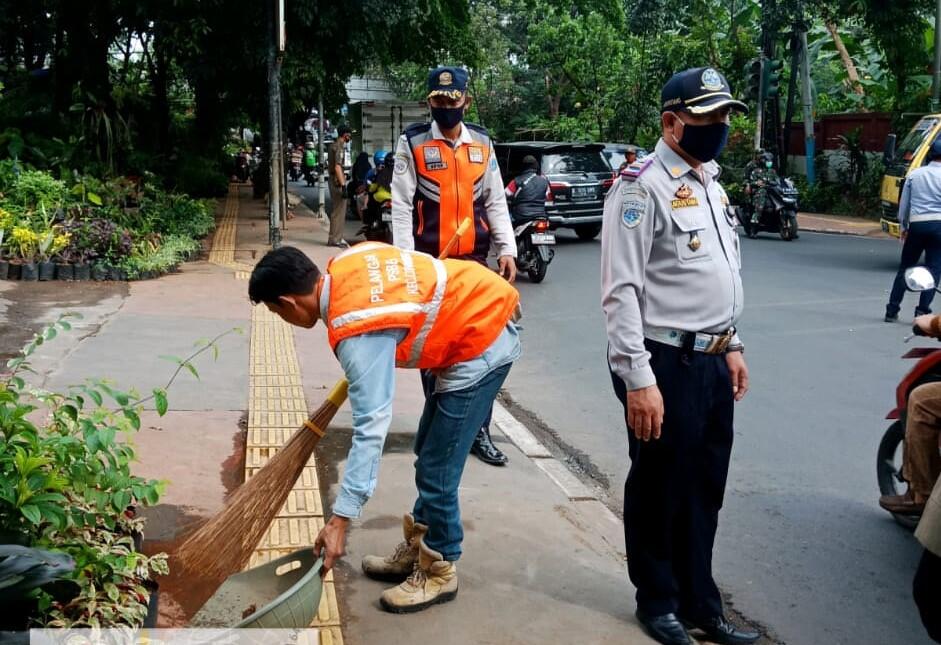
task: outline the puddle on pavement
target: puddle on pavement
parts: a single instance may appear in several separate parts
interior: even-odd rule
[[[121,301],[128,295],[129,287],[127,282],[52,282],[6,282],[0,290],[0,360],[5,361],[16,354],[40,327],[53,320],[61,313],[68,311],[80,311],[86,320],[93,321],[102,319],[118,307],[120,303],[105,303],[116,295]]]
[[[205,582],[180,575],[172,556],[187,537],[210,518],[206,515],[194,513],[190,507],[161,504],[141,511],[147,519],[143,549],[146,554],[163,553],[171,554],[169,562],[170,574],[159,579],[160,591],[157,626],[163,628],[182,627],[186,625],[217,589],[211,582]],[[244,469],[247,413],[239,421],[239,429],[232,437],[232,453],[220,464],[220,477],[228,498],[244,479]]]

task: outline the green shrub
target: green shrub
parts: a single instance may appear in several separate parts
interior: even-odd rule
[[[171,175],[167,177],[167,183],[170,188],[177,192],[199,197],[217,197],[225,195],[228,188],[228,178],[222,160],[191,155],[187,155],[174,167]]]

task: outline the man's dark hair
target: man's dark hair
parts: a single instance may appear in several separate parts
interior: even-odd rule
[[[538,170],[539,166],[538,160],[532,155],[527,155],[523,157],[522,162],[523,167],[526,169]]]
[[[286,295],[305,295],[311,293],[321,274],[316,265],[302,252],[295,247],[285,246],[268,252],[254,268],[249,281],[249,297],[253,304],[264,303],[277,303],[280,297]]]

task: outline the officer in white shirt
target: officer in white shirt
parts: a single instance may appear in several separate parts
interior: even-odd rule
[[[615,392],[625,408],[631,467],[625,486],[624,515],[628,570],[637,592],[637,617],[650,636],[662,643],[684,645],[691,642],[686,626],[704,631],[709,642],[746,645],[757,640],[759,634],[737,628],[725,619],[720,594],[712,576],[712,552],[727,476],[733,436],[733,407],[748,389],[748,373],[743,356],[744,347],[734,327],[744,304],[736,222],[725,191],[718,182],[719,167],[714,160],[727,141],[730,109],[745,110],[745,105],[733,99],[725,78],[713,68],[696,68],[675,74],[662,89],[662,135],[654,153],[626,167],[606,196],[602,235],[602,303],[606,318],[609,365]]]

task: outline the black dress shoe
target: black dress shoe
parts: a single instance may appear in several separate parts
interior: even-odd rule
[[[724,617],[720,615],[704,621],[689,621],[683,618],[683,624],[689,628],[701,630],[705,635],[703,640],[724,645],[749,645],[760,639],[760,633],[752,631],[747,631],[737,628]]]
[[[502,466],[508,462],[508,457],[493,444],[488,427],[482,427],[476,436],[471,449],[471,453],[478,457],[483,462],[491,465]]]
[[[684,626],[673,613],[669,613],[655,616],[649,615],[638,609],[635,614],[638,620],[648,635],[655,640],[665,645],[691,645],[692,642]]]

